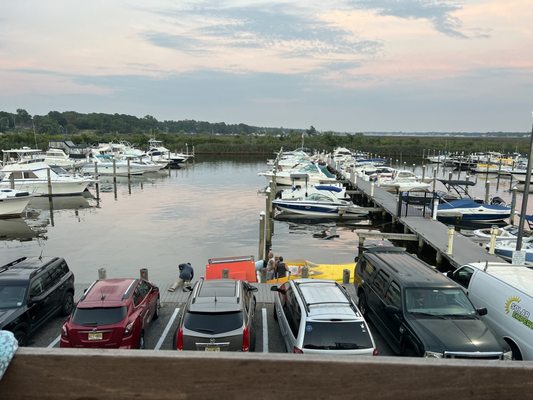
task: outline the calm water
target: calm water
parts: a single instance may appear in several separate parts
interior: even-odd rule
[[[97,278],[97,269],[105,267],[109,277],[137,276],[140,268],[147,267],[152,280],[161,284],[175,281],[178,263],[192,262],[198,277],[204,272],[207,258],[241,255],[258,255],[259,213],[265,209],[265,196],[258,192],[266,186],[265,178],[256,173],[267,169],[265,160],[226,159],[195,162],[182,169],[133,179],[129,188],[126,178],[119,178],[116,195],[110,178],[102,178],[100,201],[90,197],[54,198],[53,211],[49,210],[48,198],[35,198],[30,204],[31,210],[25,218],[0,220],[0,265],[22,256],[31,255],[60,256],[65,258],[75,273],[77,282],[88,283]],[[362,227],[346,225],[336,227],[337,238],[328,241],[318,237],[326,229],[329,233],[334,227],[334,223],[312,224],[282,221],[275,221],[273,247],[275,253],[288,259],[302,258],[321,263],[338,263],[351,262],[356,254],[358,240],[354,230]],[[509,200],[508,182],[502,180],[498,195]],[[484,178],[480,177],[475,193],[483,196]],[[491,177],[493,192],[496,186],[496,180]]]

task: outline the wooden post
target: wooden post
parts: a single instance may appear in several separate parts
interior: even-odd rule
[[[500,157],[498,169],[497,184],[496,189],[498,192],[499,188],[501,174],[502,164],[502,160]]]
[[[426,171],[426,165],[424,164],[422,168],[422,181],[426,180],[425,179]]]
[[[131,161],[129,157],[127,159],[127,172],[128,180],[132,179],[131,178]],[[115,164],[114,167],[115,169]],[[115,173],[115,170],[114,171]]]
[[[437,192],[436,191],[436,183],[437,179],[438,167],[437,169],[433,169],[433,193]]]
[[[487,180],[485,183],[485,203],[489,204],[489,199],[490,185],[490,181]]]
[[[116,184],[116,160],[114,157],[112,161],[113,167],[113,179]]]
[[[50,168],[47,168],[47,176],[48,192],[48,196],[52,197],[51,196],[53,195],[52,190],[51,175]]]
[[[454,226],[448,226],[448,241],[447,245],[446,254],[450,254],[449,255],[453,254],[453,245],[455,229]]]
[[[492,226],[491,229],[490,233],[489,250],[489,254],[493,255],[495,252],[496,237],[498,229],[497,226]]]
[[[513,225],[514,225],[514,221],[516,205],[517,192],[517,188],[513,186],[512,191],[512,195],[511,204],[510,209],[511,207],[510,220],[510,224]],[[524,195],[526,195],[525,192]]]
[[[350,281],[350,270],[348,269],[344,269],[343,272],[343,284],[348,284]]]
[[[98,279],[106,279],[106,269],[104,268],[99,268],[98,271]]]
[[[265,259],[265,212],[260,212],[259,221],[259,244],[258,259],[261,260]]]
[[[465,192],[468,196],[469,190],[468,185],[469,184],[465,185]],[[465,179],[468,183],[470,180],[470,176],[468,175],[467,174]]]
[[[436,170],[436,174],[438,174],[439,170],[440,163],[441,162],[437,162]],[[441,158],[440,157],[441,153],[440,155],[440,151],[439,149],[438,156],[438,160],[440,161]],[[444,170],[444,165],[443,168]]]
[[[454,172],[450,171],[448,176],[448,180],[451,181],[453,178],[453,173]]]
[[[309,267],[306,265],[304,265],[301,269],[301,278],[308,278],[309,276]]]
[[[148,269],[146,268],[141,268],[140,271],[140,278],[146,280],[148,280]]]
[[[421,236],[418,241],[418,247],[419,253],[422,252],[423,248],[424,248],[424,244],[425,244],[423,239]]]
[[[95,186],[96,192],[96,197],[97,201],[100,200],[99,191],[99,184],[98,167],[97,162],[94,162],[94,176],[96,180]]]
[[[11,173],[10,178],[10,187],[11,189],[15,189],[15,179],[13,173]]]
[[[222,272],[222,278],[224,279],[228,279],[229,277],[229,270],[227,269],[223,269]]]

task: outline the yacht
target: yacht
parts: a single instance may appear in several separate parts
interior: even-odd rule
[[[4,166],[0,171],[3,175],[0,185],[0,189],[5,188],[11,188],[11,184],[14,184],[14,188],[23,191],[27,191],[31,194],[38,196],[43,195],[49,195],[48,174],[50,175],[51,195],[65,195],[80,194],[85,191],[88,185],[94,181],[93,179],[72,175],[60,167],[52,167],[40,160],[29,160]]]
[[[29,192],[14,189],[6,188],[2,188],[0,191],[0,217],[17,216],[21,214],[25,209],[29,202],[32,197]]]

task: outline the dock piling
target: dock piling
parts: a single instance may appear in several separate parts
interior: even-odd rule
[[[140,278],[146,280],[148,280],[148,269],[146,268],[141,268],[140,271]]]
[[[453,254],[453,245],[455,230],[454,226],[448,226],[448,241],[447,245],[446,254],[451,255]]]
[[[99,268],[98,271],[98,279],[106,279],[107,274],[106,273],[106,269],[104,268]]]
[[[489,250],[489,254],[493,255],[495,252],[496,237],[498,230],[497,231],[497,226],[492,226],[491,229],[490,233]]]
[[[343,272],[343,284],[348,284],[350,281],[350,270],[348,269],[344,269]]]

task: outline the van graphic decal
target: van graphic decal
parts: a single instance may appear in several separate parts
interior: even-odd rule
[[[505,306],[505,311],[508,315],[512,311],[511,317],[515,319],[529,328],[533,330],[533,321],[529,319],[531,314],[530,315],[530,311],[525,308],[523,308],[518,304],[522,300],[516,296],[512,296],[506,301]]]

